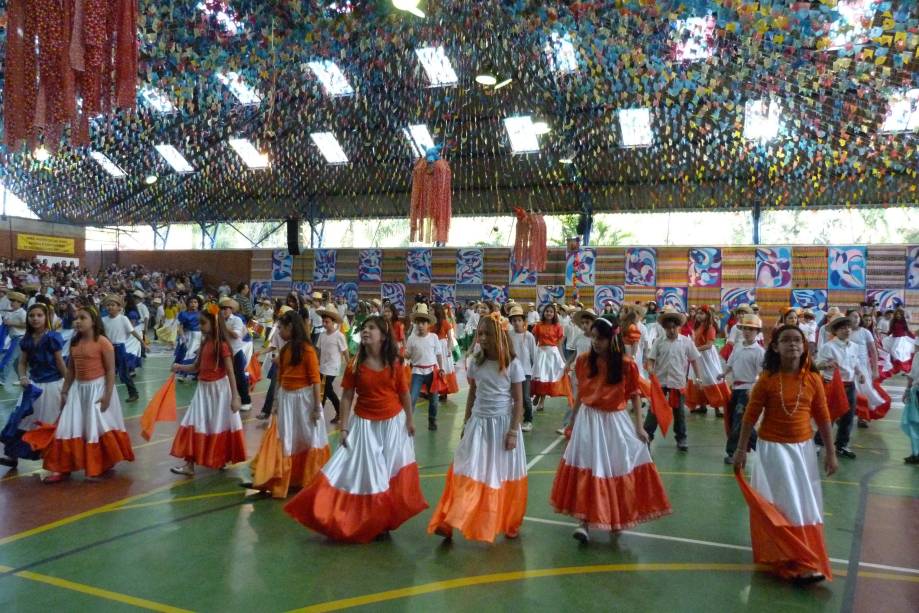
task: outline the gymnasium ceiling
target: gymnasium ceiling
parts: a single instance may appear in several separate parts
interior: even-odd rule
[[[899,104],[907,114],[890,134],[889,98],[919,86],[916,70],[919,27],[916,2],[855,0],[869,11],[852,19],[849,3],[732,0],[559,2],[422,0],[424,19],[396,9],[387,1],[232,0],[228,2],[139,0],[141,53],[137,87],[156,87],[177,108],[174,112],[159,113],[139,94],[137,108],[92,121],[90,147],[71,148],[66,133],[51,159],[37,163],[27,145],[5,150],[0,180],[45,219],[78,223],[113,224],[272,219],[311,214],[326,218],[406,216],[414,157],[403,128],[424,123],[453,169],[454,215],[508,214],[516,205],[556,214],[591,205],[595,211],[672,210],[914,204],[917,186],[916,133],[919,117],[915,98]],[[552,130],[538,137],[539,152],[513,154],[503,119],[527,114]],[[651,146],[623,147],[620,110],[650,108]],[[780,107],[777,135],[750,140],[744,109],[758,100]],[[415,49],[441,46],[458,79],[454,85],[433,88]],[[330,97],[308,63],[333,60],[354,90],[352,95]],[[247,138],[271,161],[268,169],[249,170],[228,143],[230,138]],[[328,164],[309,135],[314,132],[332,132],[349,158],[345,165]],[[233,71],[261,94],[258,105],[242,105],[217,75]],[[153,146],[174,144],[195,170],[183,175],[172,170]],[[113,179],[88,153],[103,152],[128,176]],[[496,90],[474,82],[484,71],[509,84]],[[0,0],[0,35],[5,40],[5,0]]]

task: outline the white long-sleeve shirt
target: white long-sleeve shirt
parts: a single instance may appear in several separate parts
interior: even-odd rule
[[[824,379],[831,380],[833,376],[835,367],[839,367],[843,382],[852,382],[858,374],[865,374],[859,364],[857,344],[847,341],[841,341],[837,337],[825,343],[819,350],[816,362],[823,363],[831,360],[836,363],[821,369]]]
[[[509,334],[514,347],[514,351],[517,359],[524,371],[525,376],[531,377],[532,375],[537,348],[535,338],[532,333],[526,330],[520,333],[511,330]]]

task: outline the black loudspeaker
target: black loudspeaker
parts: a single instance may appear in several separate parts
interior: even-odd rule
[[[299,218],[292,218],[287,220],[287,234],[288,252],[292,255],[301,255],[300,229],[300,222]]]

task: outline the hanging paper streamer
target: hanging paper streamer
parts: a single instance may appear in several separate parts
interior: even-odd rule
[[[821,324],[828,308],[828,296],[826,290],[808,289],[798,289],[792,290],[791,297],[791,306],[802,309],[809,309],[813,312],[817,325]]]
[[[657,290],[656,300],[658,307],[662,308],[666,306],[670,306],[682,313],[687,312],[687,288],[664,287]]]
[[[484,281],[484,254],[482,249],[458,249],[456,257],[456,284],[463,285],[481,285]]]
[[[334,283],[336,279],[336,250],[332,249],[316,249],[314,252],[313,275],[313,283]]]
[[[537,286],[537,304],[539,308],[550,303],[560,303],[564,301],[565,291],[564,286]]]
[[[381,300],[386,301],[387,300],[394,304],[400,312],[405,312],[405,285],[401,283],[382,283],[381,285],[380,294]]]
[[[354,282],[348,282],[344,283],[339,283],[335,286],[334,293],[335,298],[343,298],[352,312],[356,310],[359,302],[359,291],[358,284]]]
[[[279,282],[292,281],[293,257],[285,250],[274,250],[272,254],[272,280]]]
[[[430,249],[424,248],[412,248],[407,251],[406,258],[406,284],[430,283],[432,274],[431,269],[431,265],[432,253]]]
[[[456,305],[456,297],[455,286],[451,284],[431,284],[431,300],[436,303]]]
[[[791,270],[791,250],[786,247],[776,247],[772,248],[756,248],[756,288],[781,288],[790,287],[792,275]]]
[[[864,247],[854,246],[850,247],[828,247],[828,288],[844,290],[849,289],[864,289],[866,285],[866,251]]]
[[[452,213],[452,173],[448,162],[442,158],[432,162],[420,157],[413,168],[410,219],[410,241],[445,244],[448,239]]]
[[[908,247],[906,262],[906,289],[919,289],[919,246]]]
[[[565,285],[571,286],[584,285],[594,285],[594,271],[596,256],[594,248],[585,247],[568,253],[566,261],[566,276]]]
[[[546,224],[542,214],[528,213],[521,208],[515,208],[514,212],[517,220],[515,228],[515,242],[512,259],[517,262],[523,267],[538,272],[545,271],[548,253]]]
[[[721,283],[722,258],[720,249],[715,247],[701,247],[697,248],[690,248],[688,252],[689,259],[688,280],[690,286],[699,287],[720,287]]]
[[[358,282],[365,282],[378,283],[382,281],[382,270],[383,252],[379,249],[364,249],[359,251]]]
[[[626,249],[625,270],[625,285],[652,286],[656,285],[656,250],[652,248],[635,247]]]
[[[482,300],[490,300],[495,302],[498,304],[503,304],[507,301],[508,295],[506,286],[493,285],[489,284],[484,284],[482,288],[482,294],[481,296]]]
[[[875,310],[883,311],[890,310],[894,310],[905,305],[905,294],[904,290],[868,290],[866,293],[866,300],[875,304]]]
[[[530,270],[521,266],[517,262],[512,260],[510,264],[509,279],[509,284],[513,286],[535,286],[537,283],[537,275],[536,271]]]
[[[602,312],[607,302],[611,302],[615,311],[618,311],[622,304],[624,299],[624,292],[623,287],[610,285],[595,286],[593,306],[594,310],[598,313]]]

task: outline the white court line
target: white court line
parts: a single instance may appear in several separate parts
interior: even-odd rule
[[[563,441],[565,440],[565,436],[560,436],[551,443],[529,462],[526,467],[528,471],[536,464],[540,461],[550,452]]]
[[[743,551],[752,551],[752,547],[671,536],[631,531],[626,530],[620,533],[638,537],[661,540]],[[859,562],[859,566],[875,569],[893,571],[908,574],[919,575],[919,569],[900,567],[864,562]],[[575,528],[580,525],[576,523],[525,516],[525,520],[533,522],[570,528]],[[830,557],[830,561],[842,565],[848,565],[848,560]]]

